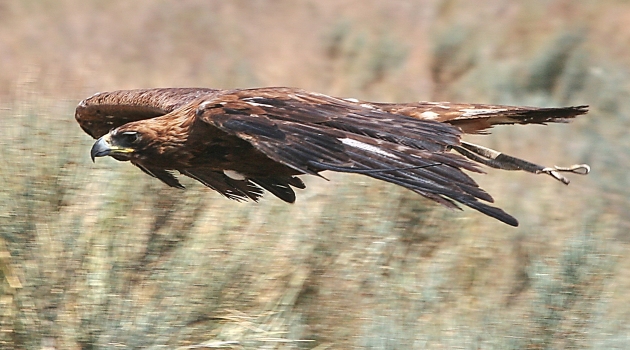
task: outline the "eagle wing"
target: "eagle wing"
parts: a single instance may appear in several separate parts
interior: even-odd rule
[[[451,125],[434,121],[414,119],[404,115],[391,113],[371,105],[290,88],[265,88],[257,89],[225,91],[208,98],[199,104],[196,113],[197,118],[229,134],[234,135],[248,142],[271,159],[304,174],[316,174],[324,170],[362,174],[407,188],[430,199],[452,208],[459,208],[456,201],[514,226],[518,224],[514,218],[500,209],[480,201],[493,202],[492,197],[484,191],[463,170],[481,172],[473,162],[461,156],[449,152],[452,147],[460,145],[460,129]]]
[[[85,132],[96,139],[106,134],[112,129],[133,121],[155,118],[166,114],[202,96],[214,93],[216,89],[196,88],[159,88],[153,89],[122,90],[102,93],[98,93],[80,102],[75,111],[75,118]]]
[[[545,124],[549,122],[567,122],[571,119],[587,112],[588,106],[584,105],[578,106],[553,108],[525,107],[477,104],[466,104],[446,102],[418,102],[416,103],[372,103],[375,107],[391,113],[400,114],[423,120],[434,120],[440,122],[445,122],[458,127],[465,133],[485,133],[494,125],[517,124]]]

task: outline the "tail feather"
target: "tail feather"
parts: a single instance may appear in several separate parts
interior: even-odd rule
[[[567,122],[571,119],[588,112],[588,106],[584,105],[568,107],[549,108],[508,106],[500,105],[468,104],[463,104],[444,102],[417,102],[419,103],[383,104],[375,104],[375,106],[385,111],[424,120],[430,120],[448,123],[459,127],[465,133],[483,133],[495,125],[514,124],[544,124],[552,122]]]

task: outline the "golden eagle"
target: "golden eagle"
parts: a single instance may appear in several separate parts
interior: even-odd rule
[[[351,99],[338,98],[294,88],[274,87],[264,88],[225,90],[198,88],[166,88],[127,90],[99,93],[84,100],[77,106],[75,117],[83,130],[97,140],[91,150],[91,157],[110,156],[121,161],[129,161],[148,174],[173,187],[184,188],[174,176],[175,172],[191,177],[231,199],[256,201],[266,190],[288,203],[296,201],[293,187],[302,189],[306,186],[296,175],[316,175],[325,170],[360,174],[402,186],[450,208],[459,208],[456,201],[510,225],[518,226],[517,220],[502,210],[484,203],[494,199],[463,171],[480,172],[479,164],[501,169],[545,173],[567,184],[560,172],[589,173],[588,165],[576,165],[569,168],[540,166],[490,149],[462,141],[462,133],[481,133],[497,124],[544,124],[548,122],[564,122],[587,111],[587,106],[556,108],[537,108],[439,102],[391,103],[374,103]]]

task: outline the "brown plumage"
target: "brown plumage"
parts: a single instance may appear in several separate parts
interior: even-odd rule
[[[448,207],[458,208],[456,201],[515,227],[519,222],[502,210],[483,202],[493,202],[492,197],[478,186],[463,170],[480,173],[479,164],[510,170],[523,170],[534,173],[546,173],[563,182],[569,183],[559,172],[565,171],[584,174],[589,170],[587,165],[547,168],[460,140],[461,133],[482,133],[497,124],[543,124],[549,122],[564,122],[587,111],[587,106],[559,108],[540,108],[425,102],[400,104],[363,102],[353,99],[343,99],[292,88],[268,88],[233,90],[221,90],[197,88],[164,88],[99,93],[81,102],[77,107],[75,116],[82,129],[97,140],[91,151],[91,158],[108,155],[122,161],[129,161],[150,175],[173,187],[183,187],[175,177],[174,171],[191,177],[231,199],[242,200],[257,200],[265,189],[286,202],[292,202],[296,199],[292,187],[303,189],[305,184],[295,175],[309,174],[316,175],[325,170],[362,174],[402,186]]]

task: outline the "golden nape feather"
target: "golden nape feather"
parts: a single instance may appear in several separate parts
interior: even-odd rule
[[[566,122],[587,112],[587,106],[552,108],[520,107],[440,102],[394,103],[377,103],[334,97],[293,88],[266,88],[226,90],[198,88],[170,88],[114,91],[97,94],[82,101],[77,107],[75,117],[82,129],[97,140],[91,150],[91,157],[110,156],[121,161],[129,161],[146,173],[173,187],[184,188],[175,177],[176,173],[190,177],[233,200],[258,200],[265,190],[290,204],[295,201],[294,188],[305,189],[304,183],[296,176],[331,171],[361,174],[404,187],[450,208],[459,208],[458,202],[513,226],[518,226],[517,220],[499,208],[488,205],[494,201],[466,172],[481,172],[480,165],[507,170],[521,170],[537,174],[547,174],[564,183],[570,183],[561,173],[587,174],[590,168],[583,164],[566,167],[546,167],[460,140],[463,133],[486,133],[496,124],[543,124],[551,122]]]

